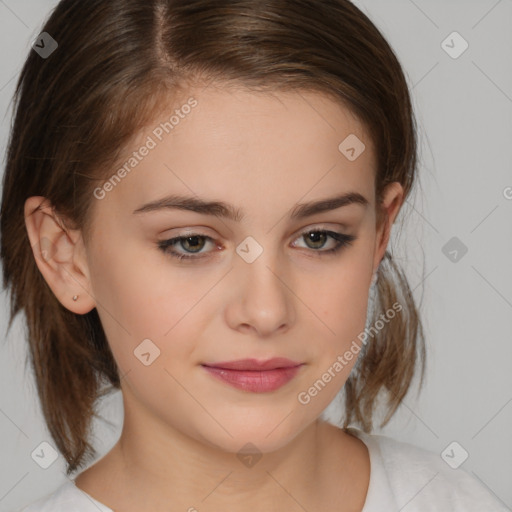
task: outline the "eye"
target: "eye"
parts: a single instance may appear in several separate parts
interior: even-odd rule
[[[179,260],[189,260],[200,259],[206,256],[196,256],[193,254],[202,254],[201,251],[205,246],[207,241],[215,245],[215,240],[208,236],[197,233],[191,233],[184,236],[177,237],[166,240],[159,241],[157,245],[161,251]],[[304,232],[300,235],[306,242],[308,247],[314,252],[324,255],[328,254],[333,255],[345,247],[351,245],[356,238],[355,236],[326,230],[310,230]],[[324,246],[329,238],[334,241],[334,247],[326,250],[317,250]],[[180,252],[175,249],[180,246],[185,252]]]
[[[318,252],[322,255],[328,254],[332,255],[335,254],[345,247],[351,245],[356,238],[355,236],[326,230],[311,230],[303,232],[300,236],[306,241],[308,248],[317,249],[323,247],[328,239],[331,238],[335,242],[333,247],[329,249],[320,251],[316,250],[313,252]]]
[[[201,256],[191,256],[185,253],[178,252],[173,248],[178,245],[178,244],[187,251],[195,254],[200,252],[205,245],[205,239],[211,242],[215,241],[210,237],[196,233],[192,233],[185,236],[177,237],[167,240],[159,241],[158,246],[164,253],[169,254],[173,257],[179,260],[186,259],[198,259],[203,257]]]

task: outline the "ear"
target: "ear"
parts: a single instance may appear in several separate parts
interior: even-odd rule
[[[86,255],[81,232],[77,230],[70,230],[65,227],[63,220],[56,213],[50,202],[41,196],[34,196],[27,199],[24,206],[25,224],[36,263],[45,280],[61,304],[69,310],[77,314],[86,314],[97,305],[92,294]],[[79,296],[77,300],[72,300],[75,295]]]
[[[376,207],[381,209],[380,217],[377,213],[377,224],[376,247],[373,270],[375,273],[385,253],[389,240],[392,226],[400,210],[404,197],[404,193],[403,188],[399,182],[392,182],[385,187],[381,205]]]

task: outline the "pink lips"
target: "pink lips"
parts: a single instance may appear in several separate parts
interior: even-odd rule
[[[238,389],[254,392],[269,392],[279,388],[291,380],[297,373],[303,364],[286,358],[273,358],[265,361],[259,361],[255,359],[245,359],[241,360],[206,364],[202,365],[211,375],[222,380]]]

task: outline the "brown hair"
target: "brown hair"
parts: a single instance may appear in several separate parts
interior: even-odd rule
[[[347,107],[362,121],[375,145],[378,167],[374,186],[378,204],[386,184],[396,181],[402,185],[407,199],[413,186],[417,162],[416,126],[406,81],[395,54],[374,24],[348,0],[125,0],[61,0],[42,28],[58,42],[58,48],[46,59],[31,50],[22,69],[14,98],[14,119],[8,146],[1,210],[1,252],[4,287],[11,286],[9,327],[20,309],[26,313],[30,358],[46,423],[57,446],[67,462],[67,475],[97,456],[88,439],[98,397],[120,388],[120,376],[95,308],[84,316],[72,313],[57,300],[36,265],[25,226],[24,203],[29,196],[44,196],[74,228],[82,229],[87,241],[93,190],[99,181],[108,179],[122,149],[179,87],[211,81],[233,83],[258,91],[311,91],[323,93]],[[425,368],[425,347],[421,322],[406,278],[387,250],[378,271],[378,293],[374,319],[389,309],[398,300],[403,306],[402,314],[388,323],[364,346],[358,362],[345,384],[345,427],[353,420],[367,432],[372,429],[372,416],[381,392],[388,392],[386,425],[409,389],[418,363],[421,367],[421,385]]]

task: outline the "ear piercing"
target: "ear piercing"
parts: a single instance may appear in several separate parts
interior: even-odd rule
[[[73,297],[73,301],[77,301],[78,297],[78,295],[74,295]]]

